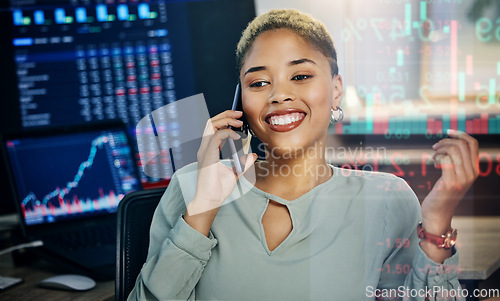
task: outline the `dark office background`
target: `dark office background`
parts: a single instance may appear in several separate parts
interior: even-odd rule
[[[177,91],[177,100],[199,93],[203,93],[211,116],[230,108],[237,79],[235,64],[235,47],[243,29],[256,14],[254,0],[201,0],[197,1],[163,0],[167,3],[186,5],[187,31],[186,47],[191,53],[186,53],[192,73],[193,90]],[[7,0],[3,0],[0,4],[0,76],[1,105],[0,114],[0,132],[18,130],[22,127],[17,77],[14,56],[12,11],[9,7]],[[478,215],[499,214],[500,204],[497,200],[498,194],[498,159],[492,158],[489,167],[483,163],[482,171],[489,171],[487,176],[480,177],[468,197],[460,206],[457,213],[465,215],[473,214]],[[412,139],[408,140],[382,135],[344,135],[339,135],[344,145],[383,146],[389,146],[393,149],[418,149],[428,147],[438,140],[438,136],[428,139],[421,135],[412,135]],[[398,174],[403,168],[406,176],[421,201],[429,191],[428,183],[433,183],[439,176],[439,172],[417,179],[408,177],[409,172],[417,172],[424,167],[392,163],[380,170]],[[0,199],[0,214],[11,213],[15,210],[12,193],[7,176],[4,160],[0,160],[0,188],[2,192]],[[480,142],[481,147],[496,150],[498,146],[498,135],[475,135]],[[70,0],[33,0],[32,3],[69,5]],[[253,142],[253,150],[258,149]],[[160,3],[155,0],[149,3]]]

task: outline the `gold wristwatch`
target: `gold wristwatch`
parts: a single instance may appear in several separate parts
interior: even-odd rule
[[[436,235],[427,233],[420,222],[417,227],[417,232],[419,238],[427,241],[439,247],[439,248],[450,249],[455,245],[457,236],[457,230],[452,228],[448,230],[445,234],[440,235]]]

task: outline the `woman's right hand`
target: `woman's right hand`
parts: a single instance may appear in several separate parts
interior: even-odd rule
[[[201,233],[207,236],[218,209],[232,192],[236,186],[238,180],[253,164],[257,158],[257,154],[250,154],[241,158],[244,169],[244,173],[238,174],[234,168],[228,167],[219,162],[220,151],[226,139],[231,138],[235,140],[242,138],[228,126],[238,128],[242,126],[243,122],[237,119],[241,117],[243,113],[239,111],[228,110],[208,120],[204,132],[200,147],[197,154],[198,164],[198,171],[196,188],[196,192],[194,198],[188,205],[184,218],[187,223]]]

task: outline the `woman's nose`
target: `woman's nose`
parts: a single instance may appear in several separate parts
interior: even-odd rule
[[[275,82],[269,98],[269,103],[280,103],[286,101],[290,101],[295,99],[295,97],[291,87],[285,83],[277,83]]]

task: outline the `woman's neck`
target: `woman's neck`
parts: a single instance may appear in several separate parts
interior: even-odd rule
[[[255,186],[262,190],[279,196],[287,200],[292,200],[302,195],[331,178],[333,172],[326,162],[324,154],[325,151],[321,144],[319,147],[311,147],[304,151],[283,152],[267,152],[266,161],[261,161],[256,164],[256,181]]]

